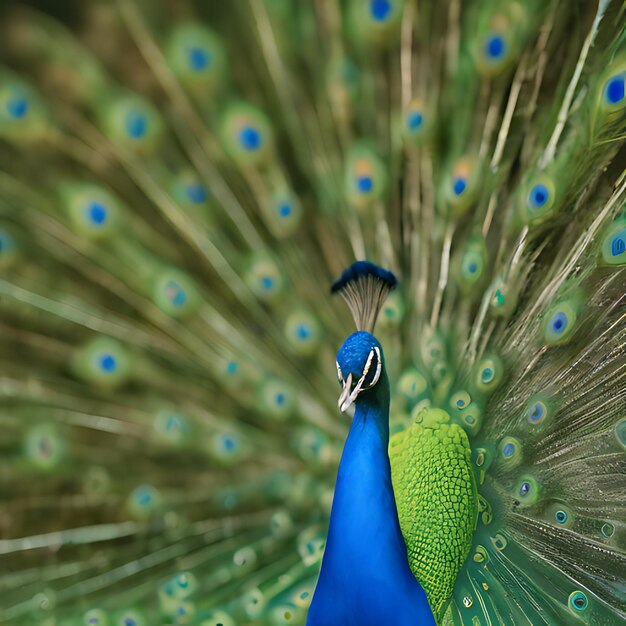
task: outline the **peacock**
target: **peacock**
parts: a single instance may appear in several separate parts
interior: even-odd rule
[[[434,624],[438,626],[615,625],[626,622],[626,8],[623,0],[241,0],[226,3],[183,0],[7,0],[0,9],[0,624],[10,626],[348,626]]]

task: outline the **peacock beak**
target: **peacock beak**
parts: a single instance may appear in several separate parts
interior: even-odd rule
[[[352,372],[347,377],[343,384],[343,389],[338,401],[338,405],[342,413],[344,412],[353,404],[362,388],[364,377],[361,378],[355,387],[351,390],[352,384]]]
[[[342,413],[347,407],[346,405],[344,409],[344,405],[347,400],[350,393],[352,381],[352,375],[351,372],[343,382],[343,386],[342,391],[338,400],[338,406]]]

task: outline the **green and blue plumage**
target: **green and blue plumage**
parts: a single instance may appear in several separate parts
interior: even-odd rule
[[[389,438],[389,386],[381,345],[368,331],[360,330],[347,339],[337,354],[337,368],[344,391],[339,406],[349,390],[356,408],[338,471],[326,550],[308,621],[311,626],[327,624],[399,624],[432,623],[443,618],[458,571],[469,551],[477,513],[476,489],[467,434],[442,410],[424,409],[408,429]],[[343,295],[352,310],[358,329],[375,323],[369,312],[398,282],[393,274],[373,264],[360,261],[352,264],[332,286],[332,291]]]
[[[373,388],[358,395],[351,427],[343,452],[336,482],[327,541],[319,577],[307,621],[310,626],[338,624],[390,624],[435,623],[424,591],[416,581],[409,566],[406,548],[398,520],[387,450],[389,443],[389,385],[383,365],[383,372]],[[362,374],[366,356],[377,346],[384,361],[380,346],[374,337],[363,330],[350,336],[339,351],[337,360],[342,372]]]
[[[303,3],[280,0],[204,3],[186,0],[44,3],[4,2],[0,17],[0,623],[14,626],[305,625],[323,561],[322,587],[334,602],[337,578],[349,586],[338,595],[337,611],[387,610],[383,597],[371,592],[372,541],[358,488],[383,490],[375,511],[391,547],[380,555],[388,571],[401,572],[380,581],[419,614],[431,613],[439,624],[619,624],[626,618],[624,504],[626,426],[624,285],[626,258],[626,40],[623,2],[356,0]],[[399,277],[397,289],[361,303],[362,332],[354,336],[345,310],[328,295],[328,285],[355,259],[370,259]],[[383,386],[357,394],[353,424],[337,415],[334,357],[343,342],[355,350],[339,352],[340,373],[358,383],[373,346],[379,348]],[[369,274],[388,282],[391,276],[362,261],[342,276],[338,290]],[[353,550],[363,568],[331,567],[333,551]],[[373,481],[335,481],[339,465]],[[378,409],[371,422],[359,408],[359,395]],[[374,449],[376,464],[359,454]]]

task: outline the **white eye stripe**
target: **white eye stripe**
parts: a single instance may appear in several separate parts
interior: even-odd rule
[[[372,382],[369,386],[369,387],[373,387],[378,381],[380,377],[382,370],[382,362],[380,354],[380,351],[378,347],[375,347],[374,349],[376,353],[377,357],[377,367],[374,378]]]
[[[367,389],[371,388],[376,385],[380,377],[382,369],[382,364],[380,356],[380,351],[378,347],[374,347],[372,351],[371,350],[361,378],[359,381],[359,388]],[[378,356],[377,357],[377,362],[376,371],[374,377],[372,381],[367,387],[363,387],[364,382],[367,375],[371,366],[374,355]]]
[[[365,365],[362,375],[362,379],[364,379],[369,371],[375,353],[374,350],[371,350],[368,356],[368,359]]]

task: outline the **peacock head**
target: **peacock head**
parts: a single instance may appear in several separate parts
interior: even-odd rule
[[[372,333],[379,313],[389,292],[396,287],[397,281],[394,274],[368,261],[357,261],[347,268],[333,285],[331,291],[340,294],[348,304],[357,326],[358,330],[347,338],[338,353],[336,363],[339,382],[342,386],[342,392],[338,402],[340,410],[344,412],[356,401],[357,397],[374,389],[384,375],[384,358],[381,345]]]
[[[380,380],[384,365],[381,345],[373,335],[365,331],[357,331],[348,337],[338,352],[336,362],[338,379],[342,389],[338,402],[339,409],[344,412],[355,402],[358,396],[372,390]]]

